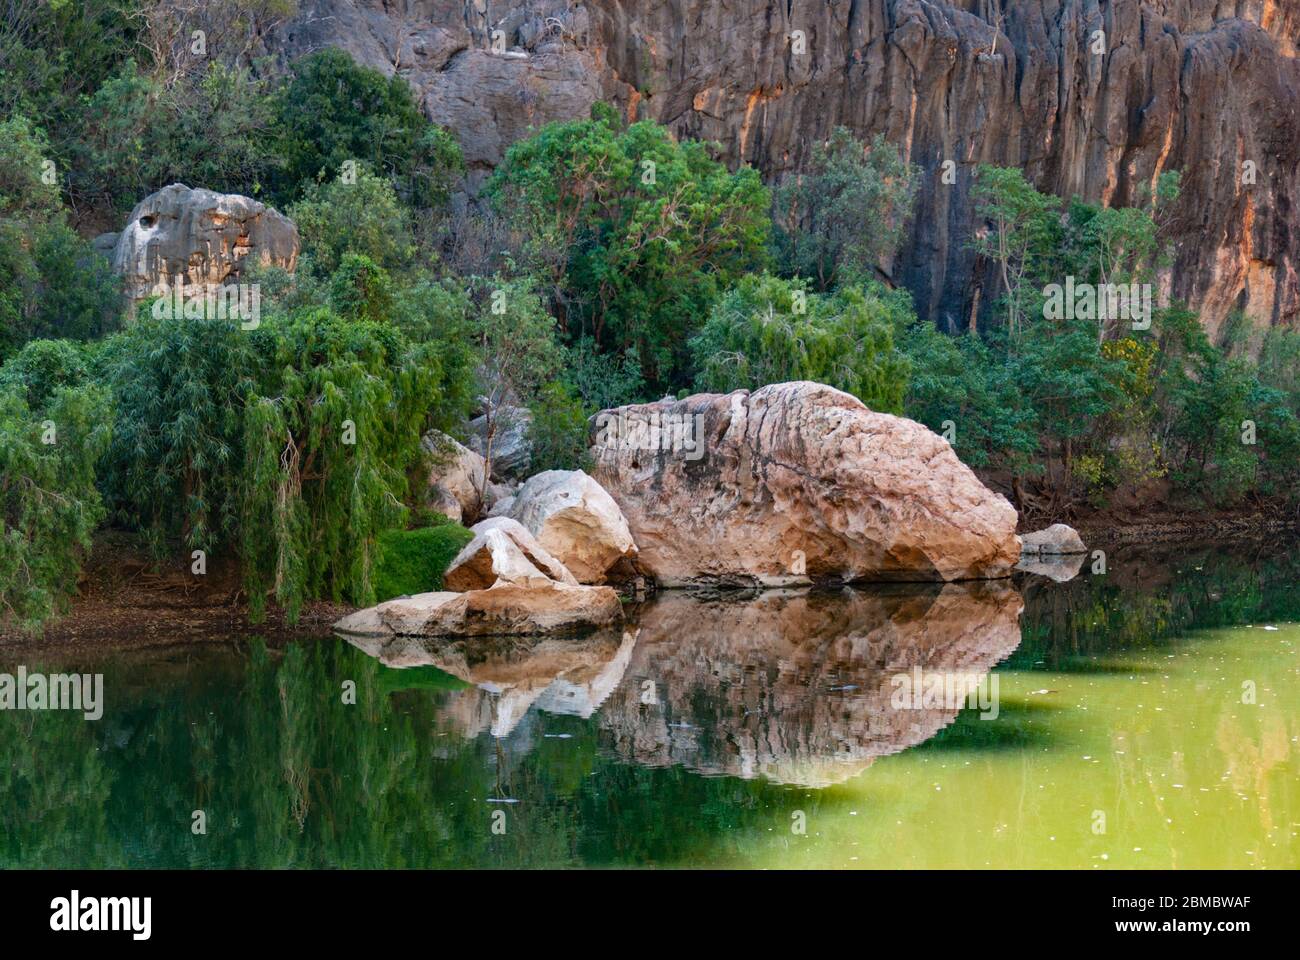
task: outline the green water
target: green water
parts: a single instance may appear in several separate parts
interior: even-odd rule
[[[1037,577],[980,587],[767,595],[726,601],[669,595],[635,611],[624,634],[563,641],[354,646],[335,637],[271,648],[262,644],[172,648],[63,662],[38,650],[0,650],[0,667],[103,672],[107,708],[98,722],[70,713],[0,711],[0,867],[484,867],[541,866],[1257,868],[1300,867],[1300,561],[1292,543],[1249,550],[1179,548],[1160,555],[1115,551],[1106,573],[1059,584]],[[997,678],[996,719],[991,709],[899,706],[892,694],[912,673]],[[194,833],[195,810],[203,810],[207,833]]]

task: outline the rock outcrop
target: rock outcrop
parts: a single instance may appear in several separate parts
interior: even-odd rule
[[[611,587],[579,586],[547,581],[523,585],[501,582],[490,588],[465,592],[433,592],[391,600],[344,617],[333,628],[345,636],[362,638],[499,636],[583,633],[620,624],[623,616],[618,595]]]
[[[637,548],[625,518],[617,503],[596,481],[583,471],[552,470],[536,474],[524,483],[511,502],[510,515],[535,535],[540,543],[564,564],[580,583],[595,584],[604,583],[609,570],[622,559],[636,556]]]
[[[1022,553],[1041,555],[1063,555],[1086,554],[1087,548],[1076,530],[1068,525],[1057,522],[1045,529],[1025,534],[1020,537]]]
[[[526,585],[533,583],[547,584],[552,581],[573,585],[579,583],[571,573],[542,546],[524,526],[509,517],[485,519],[471,528],[475,536],[452,561],[443,576],[443,584],[450,591],[464,591],[489,588],[498,582]]]
[[[704,583],[775,585],[815,581],[944,580],[1006,576],[1019,558],[1015,510],[1004,498],[988,490],[943,439],[915,421],[874,412],[850,395],[817,383],[792,382],[724,395],[706,394],[621,408],[610,415],[620,428],[594,434],[594,477],[621,507],[639,551],[638,565],[665,586]],[[651,423],[695,422],[704,449],[691,454],[642,441],[652,436]]]
[[[630,118],[653,117],[680,135],[718,141],[729,164],[751,163],[773,180],[804,168],[816,143],[842,124],[866,140],[881,133],[922,169],[922,190],[892,276],[910,289],[921,316],[961,329],[997,295],[992,269],[969,249],[973,231],[972,174],[979,163],[1020,167],[1040,190],[1118,205],[1135,204],[1163,171],[1182,171],[1183,194],[1167,224],[1177,258],[1163,278],[1171,293],[1198,308],[1212,335],[1232,309],[1240,306],[1259,325],[1300,322],[1300,233],[1293,218],[1300,201],[1300,62],[1300,0],[1008,0],[998,3],[949,0],[736,0],[626,0],[617,4],[574,0],[429,0],[415,8],[372,0],[304,0],[296,17],[267,38],[270,49],[288,59],[329,44],[342,47],[363,63],[410,81],[430,118],[456,131],[475,181],[499,163],[508,145],[547,121],[585,117],[596,99],[614,101]]]
[[[248,197],[171,184],[137,203],[124,230],[117,236],[112,259],[115,270],[125,278],[126,293],[135,302],[153,294],[158,287],[176,287],[178,276],[187,288],[204,289],[239,282],[241,271],[252,263],[271,264],[294,270],[300,247],[296,226],[279,212]]]
[[[429,455],[430,469],[426,499],[430,506],[459,523],[472,523],[484,513],[482,500],[485,467],[483,458],[448,436],[437,431],[431,431],[422,438],[422,446]]]

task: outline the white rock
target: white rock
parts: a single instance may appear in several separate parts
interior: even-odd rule
[[[622,558],[636,556],[637,547],[622,511],[612,497],[591,477],[582,471],[555,471],[542,472],[532,477],[520,488],[510,509],[510,515],[535,535],[538,541],[567,567],[580,583],[603,583],[610,568]]]

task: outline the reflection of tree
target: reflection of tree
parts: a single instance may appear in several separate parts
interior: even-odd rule
[[[1300,579],[1300,557],[1280,553],[1245,561],[1218,548],[1188,549],[1184,546],[1173,553],[1132,548],[1112,551],[1107,575],[1083,577],[1059,585],[1036,578],[1025,585],[1025,612],[1022,619],[1023,642],[1008,665],[1021,668],[1043,665],[1054,670],[1105,670],[1104,657],[1109,654],[1158,648],[1186,637],[1191,630],[1269,621],[1300,620],[1300,593],[1289,587]],[[1173,576],[1171,566],[1182,572]]]

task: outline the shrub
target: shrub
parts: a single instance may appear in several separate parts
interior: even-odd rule
[[[447,523],[414,530],[390,530],[380,534],[373,578],[376,602],[380,602],[399,596],[441,590],[443,576],[448,566],[461,549],[473,539],[473,534],[463,526]]]
[[[701,332],[690,342],[697,370],[696,389],[721,393],[793,380],[810,380],[830,385],[856,396],[875,411],[901,413],[908,372],[908,361],[894,349],[893,332],[912,316],[908,295],[890,292],[875,284],[845,287],[830,295],[808,294],[805,282],[764,275],[745,277],[718,302]]]
[[[279,180],[278,199],[283,203],[297,198],[311,183],[338,176],[345,161],[364,162],[392,183],[404,200],[416,207],[442,206],[463,166],[458,142],[446,131],[428,122],[405,80],[396,74],[387,78],[377,71],[357,64],[347,53],[336,48],[328,48],[299,59],[293,66],[293,77],[276,94],[280,152],[285,157],[285,168]]]

